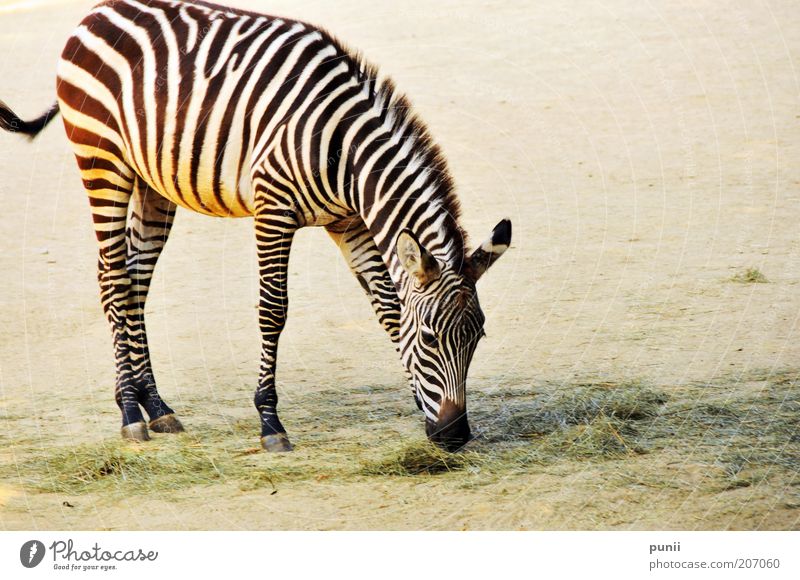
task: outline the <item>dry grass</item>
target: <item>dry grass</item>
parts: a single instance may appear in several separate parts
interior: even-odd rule
[[[563,385],[541,384],[531,389],[510,388],[502,393],[477,393],[472,404],[472,421],[478,437],[463,451],[451,455],[423,440],[421,419],[406,408],[414,405],[400,388],[357,389],[348,397],[339,392],[310,394],[305,401],[296,401],[294,414],[287,408],[287,424],[294,425],[295,453],[270,455],[254,447],[256,421],[233,421],[225,428],[196,424],[190,434],[156,437],[145,445],[113,440],[46,451],[31,443],[19,443],[14,455],[27,458],[23,464],[0,463],[0,477],[34,491],[68,494],[180,495],[196,486],[211,486],[224,482],[236,484],[242,491],[273,490],[302,481],[410,478],[453,478],[460,487],[483,486],[513,474],[531,474],[554,468],[573,469],[574,463],[608,464],[606,485],[626,485],[636,473],[629,473],[628,463],[645,454],[666,454],[691,458],[691,462],[710,465],[708,491],[718,493],[782,478],[796,482],[800,473],[800,436],[797,418],[800,414],[800,373],[786,372],[688,386],[665,393],[639,381],[592,381]],[[672,473],[648,474],[647,486],[673,486]]]
[[[119,487],[128,488],[140,492],[158,492],[184,486],[219,481],[224,477],[224,473],[213,457],[197,446],[186,440],[176,441],[171,444],[167,441],[149,445],[120,441],[107,441],[97,445],[83,445],[73,449],[63,450],[45,459],[42,463],[50,477],[34,481],[35,485],[43,490],[68,493],[78,493],[94,489]]]
[[[481,459],[477,454],[467,451],[463,451],[456,453],[449,453],[433,445],[426,440],[413,440],[404,443],[395,449],[382,453],[378,459],[367,460],[364,464],[361,473],[372,476],[406,476],[431,475],[440,473],[458,471],[479,463]]]

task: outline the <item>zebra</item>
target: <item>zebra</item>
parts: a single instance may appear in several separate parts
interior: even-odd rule
[[[261,447],[270,452],[293,450],[279,415],[275,376],[278,342],[288,314],[287,265],[294,234],[304,226],[324,227],[339,248],[399,353],[418,408],[424,413],[427,438],[452,452],[472,438],[467,416],[466,378],[485,321],[475,284],[511,244],[511,220],[500,220],[487,240],[471,252],[459,220],[460,206],[445,158],[405,96],[359,54],[350,50],[323,29],[303,22],[206,3],[174,0],[108,0],[93,7],[67,41],[57,67],[57,102],[40,117],[26,122],[0,102],[0,128],[34,137],[60,112],[88,195],[98,247],[98,278],[102,307],[112,331],[116,369],[115,398],[122,415],[122,437],[146,442],[150,433],[184,432],[183,424],[157,391],[149,350],[143,310],[156,263],[168,239],[178,206],[211,216],[254,218],[259,278],[258,320],[261,336],[260,367],[254,400],[261,422]]]

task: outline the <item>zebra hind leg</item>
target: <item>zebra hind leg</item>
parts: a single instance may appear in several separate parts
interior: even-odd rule
[[[275,384],[275,375],[278,341],[285,324],[288,305],[287,283],[289,254],[293,237],[297,227],[296,220],[291,212],[274,214],[266,212],[257,212],[255,221],[260,287],[258,313],[262,342],[259,377],[259,381],[254,400],[261,422],[261,444],[264,449],[271,452],[291,451],[292,447],[277,413],[278,396]]]
[[[176,210],[176,205],[158,194],[137,178],[126,232],[127,254],[126,268],[131,281],[127,321],[132,377],[139,403],[150,417],[149,428],[156,433],[176,433],[185,431],[182,424],[158,393],[151,364],[144,315],[145,304],[156,264],[171,230]]]
[[[144,406],[153,420],[172,415],[171,410],[157,398],[154,383],[143,379],[151,373],[142,313],[153,267],[171,226],[174,210],[137,187],[137,175],[112,151],[101,150],[83,132],[76,132],[70,137],[75,141],[77,161],[89,200],[99,250],[98,277],[102,307],[111,327],[116,367],[115,398],[122,415],[122,438],[143,441],[150,440],[148,429],[140,405]],[[172,420],[167,419],[151,424],[154,431],[164,430],[165,422],[172,431],[179,430]],[[128,228],[128,209],[132,204],[134,213]]]
[[[102,307],[111,328],[116,366],[115,400],[122,413],[122,434],[124,438],[143,441],[149,439],[148,430],[140,408],[140,398],[134,371],[135,348],[129,332],[129,313],[131,282],[127,267],[126,225],[128,210],[136,179],[135,173],[114,153],[98,149],[93,140],[77,130],[71,136],[76,146],[76,156],[82,179],[88,195],[99,251],[98,266],[98,280]]]

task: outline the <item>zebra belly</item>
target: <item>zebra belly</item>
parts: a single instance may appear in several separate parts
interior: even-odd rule
[[[196,212],[215,217],[247,217],[253,215],[253,197],[249,189],[245,190],[233,190],[229,185],[219,184],[216,191],[210,184],[198,184],[196,189],[198,198],[188,198],[179,194],[179,188],[174,186],[168,186],[162,189],[153,185],[152,178],[148,179],[143,177],[150,187],[168,199],[180,206]],[[223,201],[223,205],[218,204],[216,199],[217,191]],[[182,189],[189,190],[188,186]]]
[[[222,179],[216,179],[201,167],[195,179],[191,178],[192,172],[191,160],[180,162],[169,178],[158,182],[153,174],[143,167],[136,167],[136,172],[156,191],[180,206],[196,212],[215,217],[245,217],[253,215],[254,199],[249,171],[243,171],[237,182],[234,171],[223,172]]]

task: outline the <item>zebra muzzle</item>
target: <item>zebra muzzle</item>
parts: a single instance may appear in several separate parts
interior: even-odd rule
[[[446,400],[440,408],[437,422],[426,420],[426,434],[433,443],[451,452],[458,450],[466,444],[471,438],[471,433],[465,408],[460,408]]]

